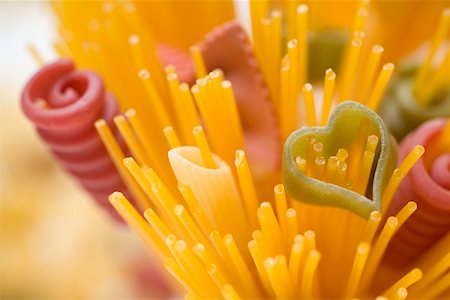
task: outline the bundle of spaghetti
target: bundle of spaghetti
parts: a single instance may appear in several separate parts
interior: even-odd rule
[[[179,192],[171,190],[161,181],[154,171],[138,164],[131,158],[125,158],[124,163],[148,195],[152,195],[152,207],[144,213],[145,221],[121,193],[116,192],[110,195],[110,202],[135,231],[143,238],[153,251],[157,250],[164,259],[166,268],[186,289],[188,299],[211,298],[237,299],[244,298],[298,298],[343,297],[348,298],[382,296],[386,298],[406,299],[407,293],[422,277],[422,270],[413,268],[402,274],[388,277],[388,285],[379,284],[374,275],[381,269],[380,261],[392,236],[407,220],[414,211],[409,203],[396,215],[388,218],[385,224],[381,220],[381,212],[373,211],[368,218],[359,216],[352,211],[312,205],[321,215],[310,216],[310,211],[296,210],[296,200],[288,198],[282,184],[274,186],[274,200],[262,202],[255,196],[255,189],[245,154],[242,150],[236,151],[235,174],[228,165],[211,151],[201,126],[193,129],[197,147],[187,146],[178,146],[169,151],[169,160],[179,184]],[[399,166],[399,170],[407,172],[419,157],[414,152]],[[437,268],[444,257],[433,257],[424,268]],[[303,229],[311,218],[315,218],[317,232]],[[339,274],[331,280],[325,274],[332,269]],[[385,190],[395,189],[395,179],[391,179]],[[338,157],[346,157],[341,150]],[[349,256],[349,260],[340,259]]]
[[[220,1],[220,3],[196,3],[190,2],[173,4],[169,2],[160,2],[122,1],[118,2],[100,1],[87,3],[52,1],[51,4],[57,18],[59,36],[54,45],[55,49],[60,55],[74,57],[78,65],[95,70],[103,75],[108,86],[112,87],[114,92],[121,100],[120,104],[122,109],[129,108],[123,95],[129,95],[128,103],[137,101],[131,96],[144,96],[139,80],[118,77],[117,74],[134,73],[136,68],[148,68],[156,82],[160,93],[167,97],[167,91],[164,85],[164,75],[159,62],[160,56],[168,58],[173,65],[179,53],[185,53],[187,47],[199,40],[211,28],[233,18],[232,1]],[[109,59],[118,59],[122,57],[132,57],[133,64],[108,64]],[[185,22],[197,24],[186,34],[181,34]],[[135,87],[130,91],[116,84],[125,81]]]
[[[178,132],[177,115],[173,92],[169,88],[166,79],[167,74],[160,65],[173,68],[179,82],[192,84],[212,71],[220,68],[228,79],[233,83],[239,111],[242,117],[247,149],[255,172],[260,175],[256,180],[273,183],[273,179],[269,175],[279,166],[280,148],[276,117],[246,33],[237,21],[230,21],[214,29],[209,33],[191,49],[193,61],[184,50],[176,47],[176,43],[160,44],[165,38],[156,41],[150,29],[157,30],[150,25],[158,21],[145,21],[141,14],[152,6],[163,6],[162,15],[157,17],[159,21],[166,14],[175,13],[170,4],[145,4],[129,2],[112,3],[102,2],[91,4],[94,8],[82,13],[76,14],[82,7],[74,3],[62,3],[58,2],[53,4],[60,23],[60,38],[57,42],[59,54],[75,57],[80,64],[96,70],[103,75],[107,84],[117,96],[122,111],[132,108],[138,112],[137,119],[158,115],[150,120],[141,120],[142,126],[154,133],[159,141],[163,139],[161,135],[162,129],[170,125]],[[133,64],[111,64],[107,61],[118,57],[132,57]],[[224,15],[212,14],[195,23],[207,22],[216,24]],[[216,5],[208,4],[200,10],[218,12],[218,6],[228,7],[227,1]],[[169,23],[167,30],[174,31],[176,25]],[[163,155],[167,149],[158,150],[158,156]],[[256,105],[260,107],[257,114],[252,108]],[[121,76],[121,74],[136,74],[140,76]],[[158,169],[159,174],[166,174],[165,170]],[[166,42],[172,42],[173,38],[169,36]],[[264,156],[259,149],[266,149]],[[179,32],[171,32],[175,36]],[[141,101],[147,98],[151,101]]]
[[[255,53],[260,64],[280,121],[283,142],[299,125],[315,125],[310,122],[303,122],[307,119],[303,112],[309,108],[302,105],[302,87],[307,83],[317,80],[318,68],[321,74],[325,68],[339,68],[340,75],[335,94],[324,103],[325,109],[321,124],[325,124],[328,117],[329,109],[334,105],[350,99],[363,103],[376,111],[389,80],[394,70],[394,65],[390,63],[384,64],[380,69],[380,61],[384,48],[377,44],[369,47],[364,43],[365,35],[364,29],[369,10],[367,1],[360,1],[350,30],[347,38],[342,39],[339,46],[329,46],[334,42],[326,42],[322,45],[314,45],[314,39],[309,39],[309,7],[305,4],[296,5],[294,0],[285,7],[286,22],[283,22],[281,11],[275,10],[270,11],[269,1],[254,1],[250,3],[252,22],[252,30]],[[333,72],[329,70],[327,78],[329,90],[333,90],[336,77]],[[314,70],[315,76],[308,75],[309,64]],[[326,52],[323,59],[314,56],[320,54],[321,50]],[[283,55],[283,45],[287,45],[287,53]],[[283,35],[283,23],[287,29]],[[335,61],[328,61],[332,57],[336,57]]]
[[[160,56],[164,64],[169,64],[167,68],[175,67],[173,74],[168,79],[172,97],[177,93],[172,91],[178,82],[196,83],[191,89],[212,145],[213,150],[229,163],[233,162],[235,149],[242,148],[244,143],[257,183],[270,186],[274,184],[273,174],[279,169],[280,153],[280,148],[278,124],[273,106],[270,100],[268,91],[253,53],[252,47],[245,31],[237,21],[229,21],[212,29],[201,41],[190,47],[191,61],[182,51],[177,53],[172,48],[173,55]],[[230,101],[236,103],[240,120],[228,120],[220,116],[220,112],[231,108]],[[232,130],[238,144],[229,144],[228,140],[217,134],[219,130],[223,135],[227,129],[222,126],[224,121],[230,121]],[[189,138],[189,126],[185,127],[178,125],[183,137]],[[178,111],[174,104],[175,119],[182,118],[184,111]],[[220,89],[224,89],[224,96],[219,96]],[[268,188],[266,192],[260,191],[264,194],[270,193]],[[210,95],[217,95],[216,100]],[[255,113],[254,107],[260,108]],[[233,87],[232,93],[230,81]]]
[[[200,62],[196,62],[195,56],[195,49],[191,49],[194,59],[198,81],[196,86],[201,89],[201,78],[208,74],[197,71],[202,68],[208,71],[220,69],[222,74],[210,73],[209,77],[213,76],[224,77],[232,84],[239,117],[241,122],[245,148],[252,165],[253,171],[264,176],[275,171],[279,168],[280,156],[279,127],[273,106],[270,100],[269,93],[253,53],[253,49],[243,28],[237,21],[230,21],[214,29],[206,35],[204,39],[198,43],[198,54]],[[230,164],[234,158],[234,150],[243,147],[239,145],[228,145],[232,148],[227,154],[221,153],[225,145],[217,144],[221,139],[212,131],[210,138],[213,150]],[[208,121],[204,107],[197,101],[201,113],[208,131],[214,130]],[[222,111],[215,103],[221,101],[213,100],[214,90],[210,90],[209,95],[205,100],[216,107],[216,111]],[[231,96],[228,86],[225,97]],[[218,127],[224,124],[216,119]],[[259,107],[256,113],[254,107]],[[193,93],[197,100],[197,93]],[[217,118],[211,114],[211,118]],[[230,123],[236,123],[232,119]]]
[[[97,2],[84,3],[76,2],[51,2],[57,18],[59,36],[54,45],[56,51],[59,55],[73,57],[79,66],[97,71],[104,79],[107,86],[116,95],[122,112],[132,107],[138,110],[142,113],[149,114],[153,112],[154,107],[141,100],[149,97],[146,81],[137,76],[122,76],[122,74],[136,74],[143,69],[147,70],[155,84],[156,95],[151,96],[152,102],[159,101],[153,97],[163,97],[168,95],[167,86],[165,80],[165,74],[157,56],[154,37],[139,15],[135,6],[132,2],[119,2],[117,3],[101,1]],[[125,56],[131,58],[131,63],[120,63]],[[166,110],[170,107],[161,104]],[[118,61],[112,65],[111,60]],[[150,122],[144,126],[152,126]]]
[[[450,123],[448,119],[434,119],[423,124],[405,138],[400,147],[400,157],[404,158],[416,143],[424,145],[427,150],[426,155],[419,160],[399,187],[390,208],[390,213],[397,213],[411,198],[418,204],[419,210],[403,228],[397,233],[392,244],[392,254],[387,259],[400,264],[418,257],[450,231],[450,176],[449,172],[450,160]]]
[[[450,8],[446,8],[442,13],[439,24],[437,28],[425,60],[422,65],[413,67],[413,71],[411,71],[411,64],[404,66],[407,71],[403,76],[401,75],[396,78],[395,83],[386,95],[381,108],[380,113],[387,123],[390,130],[397,139],[401,140],[411,131],[418,127],[422,123],[433,118],[446,117],[450,116],[450,42],[448,38],[450,30]]]
[[[35,126],[39,135],[62,166],[79,181],[82,186],[93,196],[98,203],[114,216],[117,216],[108,204],[107,199],[111,189],[119,189],[128,194],[127,189],[117,171],[94,128],[94,122],[101,117],[107,122],[111,123],[114,116],[119,112],[115,97],[105,90],[102,80],[98,75],[90,71],[76,70],[72,60],[60,60],[41,68],[29,81],[23,91],[21,102],[22,108],[25,114]],[[122,148],[122,143],[118,142]]]

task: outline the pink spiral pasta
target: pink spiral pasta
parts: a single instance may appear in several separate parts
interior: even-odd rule
[[[109,194],[114,190],[127,191],[125,186],[94,127],[95,121],[101,118],[105,119],[112,127],[112,118],[119,113],[115,97],[106,91],[101,78],[93,72],[76,70],[72,61],[63,59],[44,67],[29,80],[23,92],[21,102],[22,108],[25,114],[34,124],[39,135],[65,170],[77,178],[78,182],[93,196],[95,200],[113,216],[118,218],[117,214],[109,204],[107,199]]]
[[[448,148],[450,140],[450,136],[442,133],[449,119],[435,119],[424,124],[408,135],[402,143],[400,149],[400,162],[416,144],[422,144],[426,149],[425,156],[419,160],[404,179],[397,191],[390,208],[391,213],[396,213],[409,201],[415,201],[419,208],[402,227],[394,238],[390,247],[393,260],[400,263],[411,261],[430,247],[450,230],[450,152]],[[447,146],[437,151],[436,146],[443,143]]]

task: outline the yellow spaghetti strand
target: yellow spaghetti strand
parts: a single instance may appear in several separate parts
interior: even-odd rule
[[[342,162],[345,162],[348,157],[348,151],[346,149],[342,148],[338,149],[338,150],[336,154],[337,159]]]
[[[160,206],[168,216],[173,216],[173,208],[177,203],[175,197],[172,193],[156,174],[152,168],[143,167],[142,170],[147,181],[151,183],[151,190],[153,193]],[[178,228],[182,228],[181,224],[177,222]]]
[[[298,43],[298,59],[299,67],[297,83],[301,85],[307,82],[308,78],[307,76],[308,64],[308,5],[302,4],[297,7],[296,12],[296,39]]]
[[[273,55],[273,48],[265,46],[263,49],[262,57],[264,58],[264,63],[260,65],[261,70],[263,75],[266,80],[269,91],[272,92],[273,88],[272,83],[270,79],[272,60],[277,59]],[[272,32],[271,28],[272,24],[272,20],[264,18],[260,20],[261,36],[263,45],[271,45],[273,42],[271,34]]]
[[[192,277],[192,278],[202,289],[209,297],[217,297],[219,292],[215,285],[213,280],[208,274],[201,261],[194,254],[191,249],[187,247],[185,241],[180,240],[175,243],[175,250],[183,261],[188,267],[187,271]]]
[[[208,245],[208,241],[184,207],[183,205],[178,204],[173,207],[173,211],[175,215],[179,220],[182,225],[183,225],[185,229],[189,234],[193,241],[197,243],[201,243],[205,245]]]
[[[267,80],[269,82],[271,82],[272,89],[271,90],[271,98],[274,104],[276,111],[279,111],[280,80],[279,73],[281,61],[280,60],[282,48],[282,41],[281,37],[282,31],[282,12],[277,10],[271,11],[271,26],[272,46],[268,48],[270,48],[272,52],[270,59],[271,63],[270,73]]]
[[[439,133],[439,135],[433,140],[433,144],[430,148],[432,149],[427,149],[427,153],[424,157],[426,167],[427,166],[429,166],[435,159],[439,154],[446,151],[450,152],[450,139],[448,139],[448,136],[450,136],[450,120],[448,121],[447,121],[445,125]]]
[[[387,207],[389,207],[390,203],[395,192],[402,179],[407,175],[409,171],[425,152],[425,148],[420,145],[416,145],[401,163],[398,169],[394,170],[394,172],[391,177],[386,188],[383,193],[382,200],[383,205],[382,214],[384,216]]]
[[[174,108],[175,118],[177,122],[177,127],[181,127],[182,124],[179,124],[178,121],[182,121],[183,119],[183,115],[184,111],[179,111],[184,108],[183,107],[179,107],[182,105],[181,94],[179,87],[180,84],[177,76],[175,67],[173,65],[169,65],[165,67],[166,76],[166,80],[169,88],[170,96],[171,103],[173,108]]]
[[[370,245],[371,244],[379,225],[381,220],[381,216],[380,212],[374,211],[370,213],[370,215],[369,219],[366,224],[366,225],[361,241],[366,243]]]
[[[178,87],[179,91],[179,98],[176,99],[177,101],[174,106],[176,115],[178,123],[179,131],[183,140],[185,144],[194,145],[194,140],[192,134],[192,128],[201,124],[198,116],[193,98],[190,91],[189,85],[185,83],[181,83]]]
[[[149,202],[147,198],[136,182],[133,178],[127,171],[122,163],[122,159],[124,158],[124,154],[120,147],[117,143],[109,127],[105,121],[102,119],[95,122],[95,127],[116,168],[127,186],[140,209],[144,210],[149,207]]]
[[[293,297],[293,292],[288,290],[286,287],[286,282],[282,279],[286,280],[285,274],[281,274],[281,269],[277,264],[279,263],[276,258],[269,257],[265,259],[264,264],[265,269],[267,273],[272,287],[274,291],[277,298],[282,299],[288,299]]]
[[[354,297],[358,288],[359,283],[370,251],[370,243],[362,242],[358,244],[350,275],[347,283],[347,287],[344,296],[345,299],[348,299]]]
[[[406,288],[401,287],[401,288],[398,289],[395,294],[393,298],[395,300],[403,300],[407,298],[408,294],[408,292]]]
[[[271,205],[269,202],[262,202],[257,210],[257,214],[261,230],[263,234],[267,239],[267,240],[271,241],[272,246],[276,253],[285,253],[284,244],[283,242],[281,230],[278,223]]]
[[[382,216],[384,216],[387,211],[387,207],[389,207],[393,197],[399,185],[406,174],[402,173],[398,168],[393,171],[393,172],[387,185],[386,186],[385,190],[383,191],[382,200]]]
[[[371,95],[367,103],[367,106],[373,110],[377,110],[390,78],[395,68],[394,64],[390,63],[388,63],[384,65],[375,85]]]
[[[173,258],[168,258],[165,262],[165,267],[168,272],[181,283],[186,290],[191,293],[201,295],[203,294],[197,287],[193,282],[190,277]]]
[[[314,298],[313,291],[313,287],[314,279],[321,256],[320,252],[314,249],[310,251],[307,257],[302,278],[301,287],[301,295],[303,299],[310,299]]]
[[[326,169],[327,160],[322,156],[317,156],[314,161],[314,165],[312,177],[318,179],[318,180],[322,180],[324,178]]]
[[[169,77],[173,78],[172,76],[177,74],[177,72],[175,66],[171,64],[164,66],[164,71],[166,74],[166,79],[169,80]],[[175,78],[178,80],[178,79],[176,76]]]
[[[298,231],[298,224],[297,213],[295,209],[291,208],[290,208],[288,209],[287,209],[285,214],[287,226],[287,236],[286,238],[288,243],[291,242]]]
[[[194,217],[199,224],[203,230],[206,235],[213,231],[213,227],[210,221],[203,210],[199,204],[192,191],[186,184],[180,183],[178,188],[189,208]]]
[[[256,267],[257,271],[262,283],[264,291],[271,297],[274,297],[274,292],[272,289],[270,281],[267,273],[265,269],[264,262],[263,254],[261,248],[262,246],[259,242],[255,240],[251,240],[248,244],[248,248],[251,255],[254,263]]]
[[[433,38],[430,49],[424,63],[422,65],[417,73],[414,83],[413,90],[416,93],[421,90],[424,86],[424,82],[428,75],[434,57],[439,47],[447,37],[447,31],[449,30],[450,18],[450,8],[448,8],[443,10],[438,27]],[[420,102],[422,99],[417,98]]]
[[[328,159],[327,164],[325,177],[325,181],[330,183],[334,183],[336,182],[337,174],[338,163],[339,161],[336,156],[330,156]]]
[[[292,0],[294,1],[286,1],[285,14],[287,30],[287,38],[290,39],[294,38],[294,37],[296,33],[296,13],[298,1],[296,0]]]
[[[312,148],[314,155],[315,158],[324,156],[323,155],[324,145],[320,142],[315,142]]]
[[[35,46],[36,45],[29,43],[31,44],[27,44],[27,50],[31,57],[34,61],[39,67],[43,67],[46,63],[46,62],[42,55],[39,51]]]
[[[235,166],[237,173],[242,195],[243,201],[246,208],[246,212],[252,226],[256,226],[257,222],[256,214],[255,213],[258,207],[258,199],[250,170],[245,153],[245,152],[241,150],[237,150],[235,154]]]
[[[364,31],[365,25],[367,19],[368,13],[368,9],[363,4],[357,11],[355,18],[353,21],[352,32],[360,32]]]
[[[138,117],[136,110],[132,109],[128,109],[124,114],[130,123],[133,130],[137,137],[138,137],[142,147],[147,155],[147,157],[150,161],[149,165],[156,169],[160,174],[166,174],[170,169],[167,161],[159,159],[163,154],[167,151],[165,147],[161,147],[164,142],[164,138],[160,131],[147,130],[143,124],[143,122]],[[169,176],[165,176],[164,178],[167,183],[172,183],[174,180]],[[156,144],[159,147],[155,147]]]
[[[190,291],[188,291],[184,296],[184,300],[201,300],[200,296],[197,295]]]
[[[149,101],[153,107],[154,115],[159,121],[161,128],[174,124],[164,106],[163,101],[160,96],[153,81],[149,71],[145,69],[141,69],[138,74],[143,84],[148,96],[151,101]]]
[[[288,296],[287,298],[291,298],[294,297],[294,287],[289,275],[288,266],[286,261],[286,257],[283,255],[275,255],[275,260],[277,271],[279,278],[283,284],[283,288]]]
[[[314,101],[314,97],[313,88],[311,84],[307,83],[303,86],[303,92],[305,103],[306,110],[307,124],[309,126],[315,126],[316,124],[315,108]]]
[[[202,127],[198,126],[193,128],[193,134],[195,141],[195,142],[201,153],[202,158],[206,168],[210,168],[213,169],[217,167],[212,155],[211,151]]]
[[[436,281],[426,292],[421,295],[422,299],[432,299],[437,297],[448,289],[450,286],[449,281],[450,283],[450,272],[445,275]]]
[[[394,297],[399,288],[408,288],[422,278],[422,272],[420,269],[416,268],[409,272],[384,292],[383,291],[382,295],[388,298]]]
[[[287,201],[283,184],[279,184],[274,187],[274,191],[276,210],[276,216],[285,240],[289,243],[290,243],[290,241],[286,239],[288,233],[287,228],[286,212],[287,210]]]
[[[229,256],[222,237],[218,231],[212,231],[209,236],[209,238],[213,245],[217,253],[219,254],[223,261],[227,262],[230,261],[230,257]]]
[[[269,0],[263,0],[259,1],[250,1],[249,3],[251,15],[251,24],[253,41],[253,45],[255,52],[257,58],[260,63],[264,61],[263,58],[264,48],[265,46],[262,39],[262,34],[260,24],[260,20],[266,17],[268,9],[269,4]]]
[[[146,220],[147,220],[154,230],[159,235],[162,240],[165,240],[171,233],[169,229],[166,225],[159,217],[150,207],[149,209],[148,209],[144,212],[144,216]]]
[[[188,263],[182,258],[179,252],[176,248],[177,240],[176,236],[173,234],[171,234],[166,238],[165,243],[166,245],[172,255],[172,256],[176,261],[188,275],[192,275],[190,274],[190,267]],[[190,279],[192,282],[197,288],[197,290],[201,290],[200,289],[199,283],[192,277],[194,276],[190,276]],[[202,289],[201,295],[205,296],[205,294],[203,290]]]
[[[236,291],[233,287],[232,285],[226,285],[221,288],[221,293],[225,300],[241,300],[241,299]]]
[[[57,38],[52,44],[54,50],[59,57],[67,57],[71,56],[70,50],[68,48],[65,42],[61,38]]]
[[[162,257],[167,257],[170,255],[161,239],[158,236],[145,221],[143,217],[137,212],[121,192],[113,192],[109,197],[110,202],[117,211],[126,222],[139,236],[150,249],[156,249],[161,256]]]
[[[239,113],[236,102],[231,82],[227,80],[225,80],[220,83],[220,87],[223,95],[224,109],[224,115],[227,119],[227,123],[231,129],[230,131],[229,142],[233,152],[237,149],[242,149],[244,144],[243,131],[241,124]],[[223,73],[218,73],[218,74],[223,76]]]
[[[342,72],[341,82],[339,92],[339,102],[351,99],[353,84],[360,56],[363,43],[361,39],[353,39],[351,42],[350,48],[348,56],[347,63],[343,65],[344,68]]]
[[[311,135],[312,136],[307,137],[307,156],[306,161],[307,159],[306,166],[306,175],[310,177],[312,176],[312,172],[314,167],[314,162],[316,155],[315,156],[314,146],[316,143],[316,139],[315,137]]]
[[[348,175],[348,179],[351,184],[355,185],[359,182],[361,168],[360,168],[362,156],[364,151],[367,144],[368,128],[369,124],[368,119],[364,118],[360,121],[360,125],[358,129],[358,134],[349,151],[349,157],[348,162],[349,166]]]
[[[327,69],[325,73],[324,86],[324,92],[322,110],[321,124],[319,125],[323,126],[327,124],[331,107],[333,100],[334,90],[336,78],[336,76],[335,72],[331,69]]]
[[[297,101],[296,101],[301,85],[298,84],[299,76],[299,62],[298,41],[295,39],[293,39],[288,42],[287,47],[287,54],[289,61],[289,69],[290,69],[288,81],[288,88],[289,98],[293,100],[295,106]],[[291,110],[290,113],[291,113],[296,110]],[[293,106],[291,107],[297,107]]]
[[[168,126],[163,129],[163,132],[169,145],[171,149],[182,146],[181,145],[181,144],[176,133],[175,132],[172,126]]]
[[[138,184],[142,190],[146,194],[148,198],[152,200],[152,202],[153,206],[159,209],[160,207],[156,201],[155,202],[156,198],[151,188],[151,184],[147,179],[145,176],[143,171],[132,157],[127,157],[122,160],[123,164],[128,171],[134,179]]]
[[[306,252],[308,253],[313,250],[316,249],[315,234],[315,232],[311,230],[309,230],[305,232],[303,236],[304,236],[305,242]]]
[[[364,150],[372,152],[376,152],[377,147],[379,139],[376,135],[371,135],[367,138],[366,149]]]
[[[363,157],[362,160],[362,167],[359,180],[358,179],[358,183],[355,187],[355,191],[361,194],[361,195],[365,195],[366,193],[367,186],[371,172],[373,163],[375,157],[375,153],[370,151],[364,151]]]
[[[240,279],[245,290],[246,290],[246,294],[252,297],[261,297],[259,289],[249,269],[237,247],[232,235],[228,234],[223,237],[223,241],[228,254],[231,260],[231,262],[235,268],[236,274]]]
[[[298,155],[295,159],[296,166],[298,171],[301,173],[305,174],[306,173],[307,161],[303,158],[299,156]]]
[[[137,160],[139,164],[143,165],[144,164],[150,164],[143,149],[139,142],[136,138],[129,124],[123,115],[119,115],[113,118],[114,123],[122,136],[125,140],[126,144],[133,154],[133,157]]]
[[[225,265],[224,265],[222,260],[216,255],[217,253],[213,250],[208,249],[204,244],[198,243],[192,247],[192,250],[203,263],[205,266],[214,265],[219,268],[224,272],[225,272]],[[221,273],[223,276],[222,272]]]
[[[361,84],[358,84],[358,90],[356,98],[359,102],[364,103],[368,103],[368,97],[370,88],[374,80],[375,76],[380,60],[381,56],[384,51],[383,47],[379,45],[374,45],[371,50],[370,57],[369,55],[367,66],[363,71]]]
[[[412,295],[418,296],[419,291],[425,291],[433,287],[435,283],[450,267],[450,252],[449,252],[436,262],[432,267],[427,270],[424,270],[424,278],[421,280],[410,289]],[[448,245],[447,250],[448,252]]]
[[[304,255],[305,249],[304,239],[298,239],[297,241],[292,244],[289,260],[289,266],[288,264],[289,273],[291,280],[295,287],[299,281],[300,278],[299,273],[300,273],[301,263]]]
[[[206,76],[207,75],[207,71],[206,67],[200,47],[196,45],[189,47],[189,51],[191,55],[193,61],[195,72],[197,78],[202,78]]]
[[[366,267],[363,275],[360,287],[361,291],[367,290],[379,265],[381,259],[390,240],[397,229],[398,223],[397,218],[393,217],[389,217],[386,222],[380,235],[374,245]]]
[[[337,171],[337,175],[336,182],[337,184],[343,187],[346,187],[346,182],[348,166],[347,163],[343,162],[342,161],[338,159]]]
[[[293,88],[290,85],[290,79],[292,71],[291,64],[286,65],[282,65],[280,72],[280,80],[281,82],[280,87],[281,91],[280,102],[279,116],[281,132],[282,137],[281,142],[282,142],[297,128],[298,124],[297,106],[297,102],[296,97],[291,97],[291,92],[289,91]]]
[[[406,221],[417,209],[417,205],[415,202],[411,201],[409,201],[397,214],[395,217],[398,219],[398,228],[400,228]]]
[[[450,75],[450,45],[446,48],[446,53],[445,57],[438,67],[434,72],[434,74],[431,78],[431,80],[427,81],[427,88],[422,89],[424,90],[417,91],[417,97],[422,105],[428,105],[433,99],[437,92],[445,85],[450,86],[450,79],[449,81]]]
[[[208,265],[207,266],[207,271],[208,275],[212,278],[216,285],[219,289],[223,286],[227,284],[227,282],[223,275],[220,271],[215,264],[210,264]]]

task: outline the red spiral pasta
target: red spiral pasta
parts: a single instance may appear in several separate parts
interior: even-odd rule
[[[401,228],[394,238],[390,246],[392,251],[389,251],[392,260],[401,263],[412,260],[425,251],[450,230],[450,154],[448,150],[438,152],[436,157],[426,157],[433,153],[438,139],[449,139],[450,137],[440,135],[449,119],[435,119],[424,124],[405,138],[400,147],[400,162],[406,156],[415,145],[420,144],[426,148],[425,156],[419,160],[404,179],[397,191],[391,206],[391,213],[396,213],[409,201],[415,201],[418,206],[417,210]],[[432,162],[427,166],[426,162],[431,158]]]
[[[106,91],[101,78],[93,72],[76,70],[72,61],[63,59],[44,67],[29,80],[23,92],[21,102],[22,108],[26,116],[33,122],[41,139],[45,142],[59,162],[69,173],[76,177],[79,182],[94,198],[103,207],[115,218],[120,218],[109,204],[107,199],[109,194],[114,190],[126,191],[126,188],[95,129],[94,124],[97,119],[104,118],[112,127],[112,118],[120,112],[114,96]]]

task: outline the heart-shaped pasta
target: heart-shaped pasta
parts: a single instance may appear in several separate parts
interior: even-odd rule
[[[346,101],[337,106],[331,114],[328,125],[323,127],[303,127],[291,134],[285,143],[283,157],[283,181],[287,191],[296,200],[312,204],[338,207],[347,209],[367,219],[372,211],[380,211],[382,193],[396,164],[397,158],[397,146],[395,141],[390,135],[382,119],[374,112],[362,104],[351,101]],[[368,169],[368,179],[369,187],[366,192],[359,193],[348,188],[308,176],[299,170],[296,163],[296,157],[308,157],[308,140],[312,137],[323,145],[323,157],[330,157],[340,149],[354,149],[360,141],[362,133],[366,136],[376,136],[379,140],[378,146],[373,150],[373,167]],[[363,165],[362,159],[350,161],[349,169],[355,169]],[[358,179],[358,171],[352,177]],[[354,155],[355,151],[350,151],[350,155]]]

